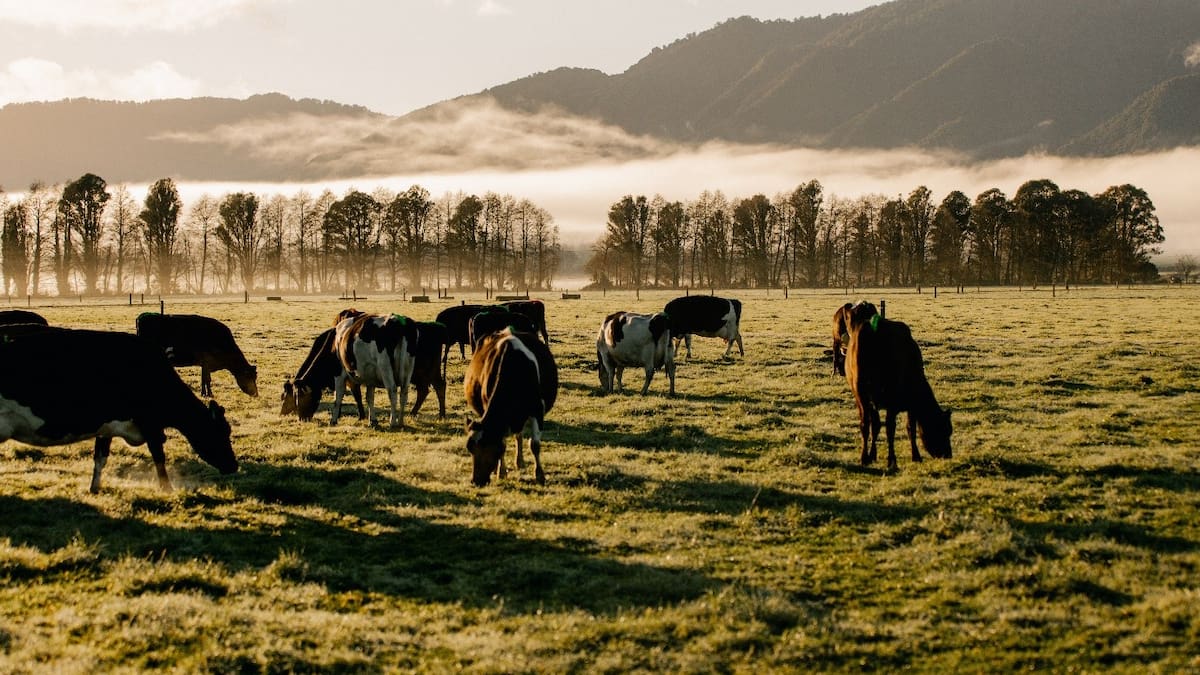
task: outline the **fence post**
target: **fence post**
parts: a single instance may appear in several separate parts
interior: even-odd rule
[[[881,318],[886,318],[886,300],[881,299],[879,309]]]
[[[248,304],[249,300],[249,295],[248,290],[244,290],[244,303]]]
[[[938,296],[938,288],[935,284],[933,287],[933,297],[936,299]]]
[[[165,314],[165,305],[164,301],[160,298],[160,314]]]

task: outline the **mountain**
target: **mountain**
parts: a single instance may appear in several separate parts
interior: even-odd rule
[[[65,181],[91,170],[111,181],[148,181],[167,175],[183,180],[283,181],[332,179],[426,171],[550,169],[591,161],[656,156],[690,145],[719,141],[840,149],[913,147],[952,150],[980,160],[1034,153],[1113,155],[1200,144],[1200,1],[1187,0],[896,0],[849,14],[771,21],[739,17],[654,50],[620,74],[570,67],[539,73],[393,118],[358,107],[271,94],[240,100],[210,98],[127,103],[80,99],[49,103],[11,104],[0,109],[0,185],[15,191],[35,180]]]
[[[741,17],[654,51],[623,73],[605,77],[595,71],[561,70],[536,75],[480,92],[513,109],[530,110],[551,106],[620,126],[629,132],[697,142],[715,139],[812,145],[835,148],[917,146],[947,148],[980,157],[998,157],[1069,148],[1077,138],[1111,124],[1137,99],[1169,80],[1188,74],[1187,54],[1200,38],[1200,1],[1183,0],[898,0],[849,15],[767,22]],[[1092,146],[1090,152],[1107,154],[1130,151],[1130,147]],[[1191,116],[1192,130],[1200,129],[1200,115]]]

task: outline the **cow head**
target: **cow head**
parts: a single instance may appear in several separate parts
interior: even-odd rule
[[[280,414],[285,416],[296,412],[295,388],[290,378],[286,378],[284,383],[281,398],[281,405]]]
[[[207,407],[207,422],[204,426],[204,431],[195,438],[189,438],[196,454],[223,474],[229,474],[238,471],[239,466],[231,444],[231,428],[225,416],[225,410],[214,400],[210,400]]]
[[[504,451],[503,438],[487,438],[481,423],[468,418],[466,422],[467,448],[473,459],[472,483],[478,487],[484,487],[489,484],[491,475],[495,473],[502,459]]]
[[[239,387],[245,394],[256,397],[258,396],[257,381],[257,367],[249,364],[248,368],[234,372],[235,378]]]
[[[294,387],[294,409],[296,413],[301,421],[310,421],[315,414],[319,406],[321,392],[319,388],[303,384]]]
[[[936,458],[949,459],[952,455],[950,439],[952,433],[951,410],[934,410],[918,422],[917,429],[921,442],[927,453]]]

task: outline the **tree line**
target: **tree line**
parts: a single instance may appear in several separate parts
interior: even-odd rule
[[[270,291],[329,292],[441,288],[550,289],[561,259],[558,228],[549,212],[527,200],[489,192],[481,196],[449,192],[436,200],[419,184],[399,193],[381,188],[369,193],[352,189],[340,197],[327,190],[315,196],[308,193],[260,195],[248,191],[198,197],[186,210],[174,180],[165,177],[151,184],[140,205],[123,184],[110,189],[103,177],[88,173],[60,187],[36,182],[17,199],[0,191],[0,264],[6,295],[20,297],[50,293],[61,296],[142,293]]]
[[[1042,179],[1025,182],[1011,199],[995,187],[978,194],[973,201],[960,191],[952,191],[937,203],[929,189],[921,185],[905,196],[827,197],[817,179],[770,198],[761,193],[745,199],[730,199],[720,192],[705,191],[691,202],[627,195],[609,207],[605,233],[594,246],[585,268],[595,286],[607,287],[821,287],[931,285],[1104,283],[1158,280],[1150,258],[1165,239],[1153,203],[1144,190],[1125,183],[1094,195],[1078,190],[1061,190],[1053,181]]]

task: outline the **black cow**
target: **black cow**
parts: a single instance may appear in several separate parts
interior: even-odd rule
[[[176,367],[201,366],[201,396],[212,396],[211,373],[222,370],[229,370],[235,378],[240,389],[249,396],[257,396],[257,368],[249,363],[236,343],[229,328],[217,319],[198,315],[170,315],[147,312],[139,315],[136,320],[137,334],[164,351],[170,363]]]
[[[439,405],[439,418],[443,420],[446,416],[445,398],[446,392],[446,381],[441,371],[440,364],[443,347],[447,344],[448,334],[446,326],[437,322],[417,322],[417,335],[415,359],[410,383],[416,388],[416,399],[411,412],[413,416],[417,415],[431,388],[435,391]]]
[[[541,300],[534,300],[522,300],[505,302],[498,305],[509,311],[526,316],[533,324],[537,332],[541,335],[543,342],[549,345],[549,341],[544,304]]]
[[[0,325],[27,324],[33,324],[47,326],[48,322],[44,317],[34,312],[25,310],[14,309],[12,310],[0,310]]]
[[[735,340],[741,356],[745,356],[739,327],[742,308],[740,300],[709,296],[698,295],[680,297],[668,302],[663,310],[669,316],[671,337],[676,341],[675,350],[677,352],[679,340],[683,340],[687,350],[687,357],[691,359],[691,335],[723,338],[726,342],[726,350],[723,357],[728,357]]]
[[[310,421],[318,409],[323,392],[327,390],[334,390],[336,376],[342,373],[342,364],[333,350],[335,329],[331,328],[325,330],[315,338],[309,352],[293,378],[284,381],[280,415],[296,414],[301,421]],[[362,400],[361,386],[352,383],[351,391],[357,407],[359,419],[364,419],[366,415]]]
[[[510,311],[498,306],[485,308],[471,318],[469,322],[469,335],[473,351],[484,336],[509,327],[518,332],[524,332],[537,333],[537,328],[534,322],[525,315]]]
[[[522,431],[528,424],[530,428],[531,448],[535,461],[537,482],[544,485],[545,475],[540,461],[541,433],[545,416],[555,404],[558,386],[558,370],[549,349],[532,333],[514,333],[508,329],[485,336],[475,351],[465,378],[466,403],[481,417],[479,421],[467,420],[467,448],[473,458],[472,482],[480,488],[488,484],[493,473],[498,471],[500,479],[506,478],[507,472],[503,459],[505,437],[511,433],[516,434],[517,468],[523,470]]]
[[[98,492],[113,437],[120,437],[132,446],[148,444],[162,489],[171,489],[165,465],[165,428],[177,429],[202,459],[225,474],[236,472],[239,467],[231,443],[231,430],[221,407],[212,400],[206,405],[186,385],[157,347],[131,334],[44,327],[37,331],[25,324],[14,331],[0,331],[0,441],[11,439],[37,446],[57,446],[94,438],[94,464],[90,492]]]
[[[465,361],[465,345],[470,344],[470,335],[469,326],[471,318],[481,311],[487,308],[487,306],[474,304],[465,304],[447,308],[438,313],[435,320],[446,327],[447,335],[442,361],[443,378],[445,376],[447,359],[451,346],[457,344],[460,349],[460,354]]]

